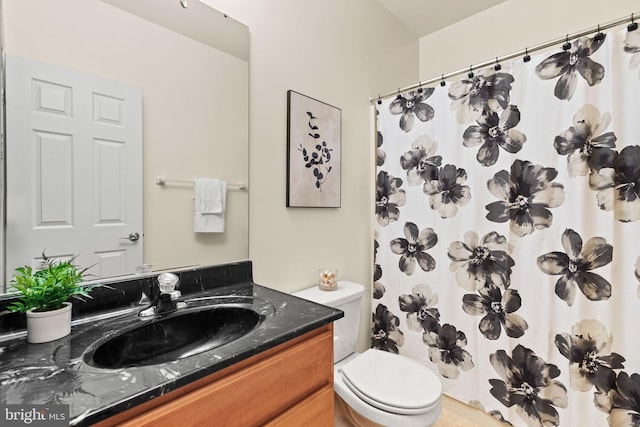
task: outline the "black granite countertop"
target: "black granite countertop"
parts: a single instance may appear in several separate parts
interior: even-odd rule
[[[333,321],[343,316],[342,311],[317,304],[253,283],[250,260],[226,265],[190,269],[179,271],[182,300],[187,302],[186,310],[196,310],[203,305],[228,304],[249,308],[260,315],[261,321],[252,331],[229,343],[179,360],[144,366],[133,366],[115,369],[106,369],[90,365],[87,361],[96,345],[121,331],[143,322],[151,322],[154,318],[142,318],[137,314],[144,305],[139,303],[144,297],[142,291],[151,289],[155,275],[126,278],[94,290],[95,298],[84,303],[74,303],[74,317],[71,334],[64,338],[44,344],[28,344],[17,315],[0,316],[0,404],[69,404],[70,425],[90,425],[185,385]],[[0,309],[7,304],[8,300],[0,300]]]

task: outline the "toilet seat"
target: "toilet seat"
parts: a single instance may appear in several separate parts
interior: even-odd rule
[[[369,349],[342,366],[339,370],[345,385],[357,396],[365,402],[374,407],[391,413],[403,415],[417,415],[426,413],[440,405],[442,389],[440,381],[433,372],[415,360],[403,356],[374,349]]]

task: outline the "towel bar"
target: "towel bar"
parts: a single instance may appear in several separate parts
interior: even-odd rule
[[[158,175],[156,178],[156,185],[162,186],[168,184],[190,185],[193,186],[195,181],[191,180],[187,180],[167,179]],[[227,189],[236,190],[245,190],[248,188],[246,184],[242,183],[238,184],[233,184],[227,183]]]

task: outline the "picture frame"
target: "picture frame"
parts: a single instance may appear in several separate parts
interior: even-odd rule
[[[290,89],[287,93],[287,188],[286,207],[322,207],[337,208],[341,207],[341,109],[294,91]]]

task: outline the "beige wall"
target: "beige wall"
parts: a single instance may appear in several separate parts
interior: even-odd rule
[[[250,257],[253,261],[255,282],[284,291],[297,290],[317,284],[318,268],[337,267],[341,278],[366,284],[370,290],[372,271],[373,168],[372,129],[369,98],[395,85],[408,85],[417,79],[418,43],[378,2],[370,0],[255,0],[213,1],[218,9],[249,26],[251,38],[250,95]],[[342,208],[286,208],[286,101],[289,88],[340,108],[342,113]],[[363,315],[361,342],[363,346],[368,338],[370,312],[368,300]]]
[[[427,80],[505,55],[522,50],[526,47],[538,45],[564,36],[594,27],[640,11],[640,3],[636,0],[561,0],[508,0],[489,9],[420,39],[420,80]]]
[[[188,180],[199,177],[219,177],[231,183],[248,183],[248,85],[249,71],[247,62],[141,19],[97,0],[3,0],[5,25],[5,51],[9,53],[141,87],[143,95],[144,145],[144,259],[156,269],[196,264],[210,264],[248,258],[248,196],[247,192],[229,191],[225,233],[197,234],[192,231],[193,209],[193,192],[188,186],[163,188],[155,184],[155,176]],[[176,0],[176,12],[182,10]]]

